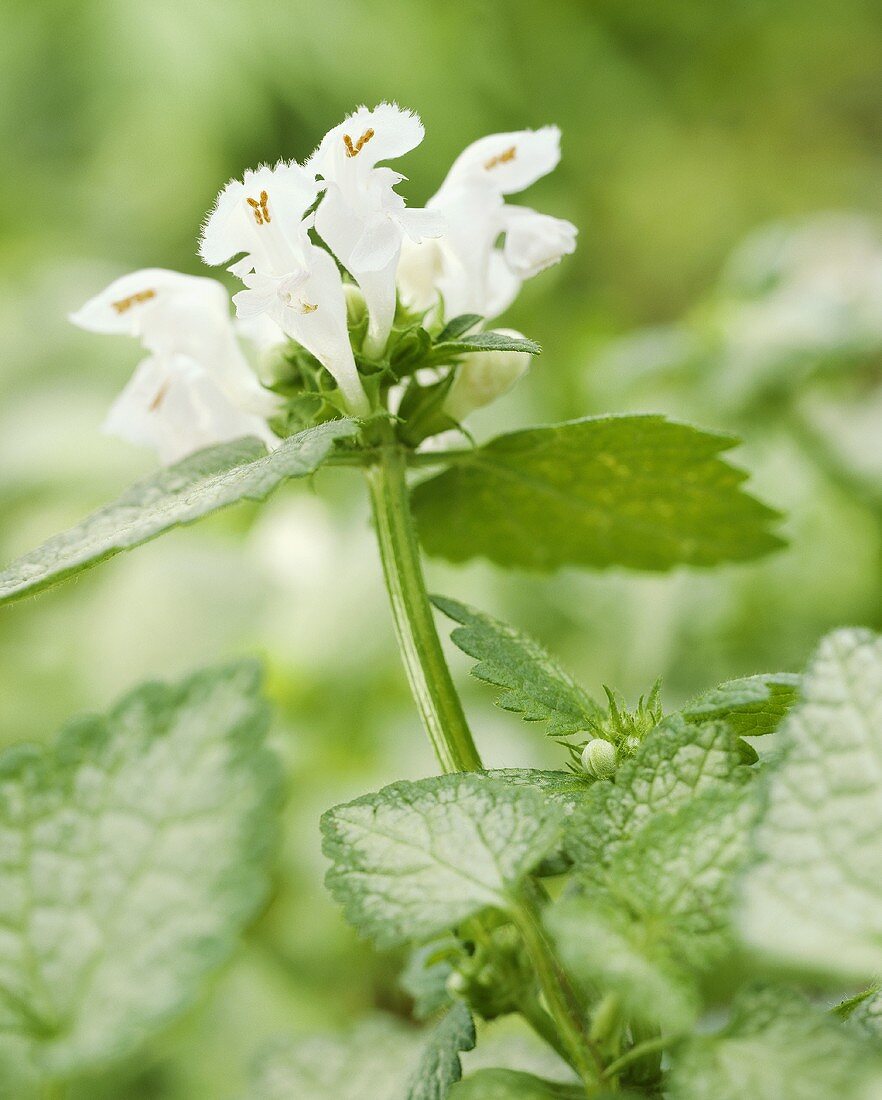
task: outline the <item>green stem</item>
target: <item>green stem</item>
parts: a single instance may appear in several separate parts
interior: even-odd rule
[[[543,1040],[566,1062],[576,1069],[570,1053],[564,1044],[551,1017],[541,1004],[535,994],[529,993],[522,996],[517,1003],[517,1009],[536,1034]]]
[[[603,1077],[607,1079],[617,1076],[624,1068],[649,1056],[658,1054],[678,1039],[680,1036],[670,1035],[654,1037],[633,1047],[618,1059],[606,1067]]]
[[[442,770],[449,773],[482,769],[482,765],[442,650],[425,584],[410,507],[406,480],[407,462],[403,448],[390,438],[378,450],[376,459],[366,470],[382,564],[400,650],[416,705]]]
[[[530,895],[529,884],[525,895],[512,911],[512,916],[520,932],[529,955],[550,1015],[554,1021],[568,1060],[582,1079],[588,1096],[592,1095],[599,1077],[603,1074],[605,1068],[602,1058],[586,1034],[577,1000],[547,938],[536,904]]]

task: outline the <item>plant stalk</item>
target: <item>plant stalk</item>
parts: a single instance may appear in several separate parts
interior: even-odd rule
[[[378,449],[375,460],[366,470],[378,543],[398,641],[414,700],[441,768],[446,773],[480,770],[482,765],[442,650],[425,584],[409,501],[406,479],[407,463],[403,448],[390,437]]]
[[[549,1012],[554,1021],[570,1062],[583,1081],[588,1097],[595,1093],[597,1083],[605,1068],[603,1060],[585,1032],[577,1000],[546,936],[537,907],[531,895],[528,882],[524,896],[511,914],[520,932],[534,969]]]

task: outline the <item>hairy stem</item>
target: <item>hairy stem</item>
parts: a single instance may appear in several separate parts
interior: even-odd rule
[[[579,1004],[557,959],[543,927],[536,901],[528,883],[524,895],[511,914],[520,932],[534,969],[550,1015],[554,1021],[568,1060],[582,1079],[588,1096],[592,1095],[605,1068],[602,1058],[586,1034]]]
[[[442,770],[447,773],[482,769],[482,765],[442,650],[426,589],[410,507],[406,479],[407,461],[402,447],[390,437],[378,449],[375,460],[366,470],[382,564],[400,650],[416,705]]]

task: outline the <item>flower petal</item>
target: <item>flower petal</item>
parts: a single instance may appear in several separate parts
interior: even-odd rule
[[[506,233],[504,251],[506,262],[520,278],[526,279],[559,262],[563,256],[574,252],[576,245],[577,229],[572,223],[522,207],[508,206],[505,212]]]
[[[468,146],[458,157],[451,168],[441,190],[450,185],[477,178],[488,180],[503,194],[515,193],[523,190],[555,168],[560,160],[560,129],[555,126],[547,126],[540,129],[493,134],[480,139]]]

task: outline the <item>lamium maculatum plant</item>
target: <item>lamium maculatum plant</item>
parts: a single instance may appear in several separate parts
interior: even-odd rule
[[[346,1043],[318,1063],[294,1043],[279,1066],[260,1066],[250,1097],[301,1100],[543,1100],[620,1095],[694,1100],[882,1098],[882,1003],[874,984],[882,968],[882,639],[848,628],[823,639],[804,674],[775,673],[728,681],[667,712],[657,682],[633,708],[613,690],[595,699],[528,635],[452,598],[427,594],[421,554],[546,573],[563,567],[655,571],[750,562],[781,547],[776,512],[744,491],[745,474],[726,458],[736,439],[651,414],[597,416],[510,432],[478,445],[465,426],[471,413],[506,394],[541,352],[537,342],[496,323],[529,279],[575,250],[575,226],[508,200],[557,167],[561,136],[555,127],[489,135],[467,146],[425,208],[408,207],[396,190],[403,177],[391,167],[425,137],[414,113],[388,103],[358,110],[329,131],[309,158],[249,170],[223,188],[203,227],[198,251],[207,265],[233,264],[235,320],[222,282],[156,268],[121,276],[71,316],[89,332],[126,334],[141,341],[146,355],[106,418],[106,431],[156,452],[161,469],[0,573],[2,602],[30,596],[174,528],[330,467],[364,479],[401,657],[438,774],[394,784],[327,811],[322,822],[330,892],[365,939],[411,953],[403,981],[425,1030]],[[206,979],[228,958],[267,894],[267,860],[280,796],[279,763],[263,744],[268,720],[257,667],[247,662],[202,672],[176,685],[144,684],[104,716],[74,720],[47,748],[14,747],[0,758],[0,1003],[7,1096],[57,1096],[131,1051],[193,1003]],[[505,709],[543,727],[560,754],[557,770],[486,769],[439,641],[439,617]],[[514,1013],[538,1035],[558,1069],[544,1078],[511,1064],[463,1070],[486,1021]]]

